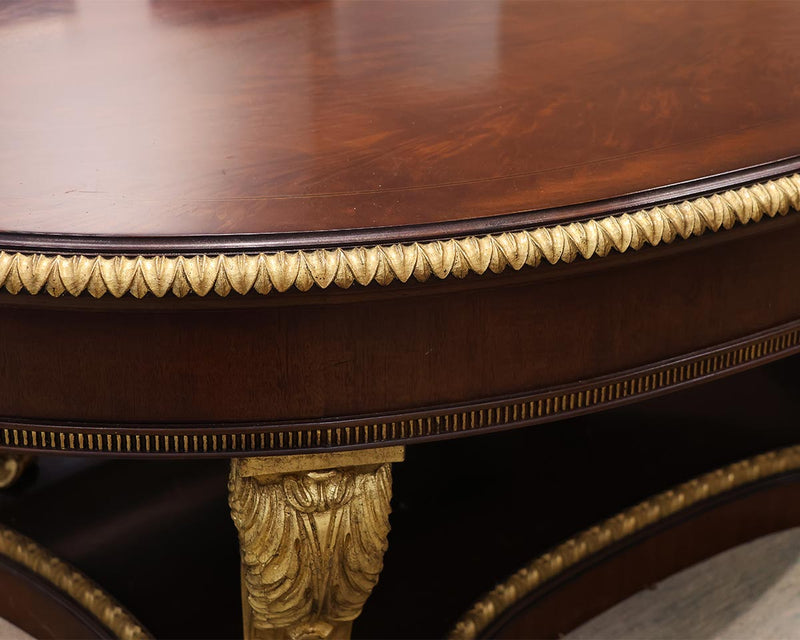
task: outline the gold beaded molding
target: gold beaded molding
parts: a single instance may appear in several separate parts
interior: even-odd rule
[[[800,210],[800,175],[794,175],[690,201],[592,220],[497,234],[413,243],[256,254],[132,257],[7,253],[0,250],[0,286],[13,294],[81,295],[86,292],[98,299],[107,293],[118,298],[129,293],[138,299],[150,294],[161,298],[171,293],[179,298],[190,294],[227,296],[232,290],[243,295],[252,291],[262,294],[294,288],[304,292],[315,286],[325,289],[333,285],[346,289],[355,283],[365,286],[375,282],[382,285],[414,279],[422,283],[431,278],[464,277],[470,274],[499,273],[510,267],[515,270],[542,264],[570,263],[580,256],[586,259],[606,256],[613,250],[622,253],[704,234],[707,230],[715,232]]]
[[[95,583],[71,566],[53,555],[30,539],[15,531],[0,525],[0,554],[33,572],[73,599],[96,618],[119,640],[143,640],[152,637],[133,616]]]
[[[697,503],[735,488],[771,476],[800,469],[800,444],[742,461],[702,476],[648,499],[563,543],[550,552],[539,557],[498,586],[476,603],[458,622],[448,635],[451,640],[470,640],[475,638],[503,613],[534,590],[563,572],[571,566],[618,541]]]

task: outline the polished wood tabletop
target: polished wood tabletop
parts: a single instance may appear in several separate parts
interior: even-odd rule
[[[611,408],[696,385],[800,352],[800,2],[548,2],[136,0],[4,0],[0,9],[0,461],[9,478],[38,454],[157,458],[232,457],[228,484],[230,512],[239,534],[246,639],[346,638],[381,570],[389,527],[392,465],[403,461],[406,445],[525,427]],[[469,499],[471,484],[446,488]]]
[[[0,447],[137,455],[234,455],[386,445],[532,424],[627,402],[745,368],[800,349],[800,300],[797,295],[800,192],[800,2],[252,2],[228,0],[14,0],[0,4],[0,420]]]
[[[736,182],[719,176],[800,155],[800,48],[796,47],[800,5],[796,2],[471,2],[309,2],[118,0],[10,0],[0,5],[0,228],[5,245],[64,250],[81,244],[26,235],[127,236],[106,246],[166,250],[195,235],[195,247],[235,247],[230,234],[262,234],[246,243],[275,248],[438,236],[520,225],[496,217],[526,213],[525,224],[573,219],[705,191]],[[635,193],[718,176],[714,181],[633,197]],[[147,245],[130,239],[142,236],[177,236]],[[786,173],[786,166],[750,176]]]

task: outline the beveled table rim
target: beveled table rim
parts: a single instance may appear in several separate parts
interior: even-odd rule
[[[388,242],[376,244],[351,244],[362,232],[347,231],[337,242],[331,234],[307,234],[296,236],[212,236],[176,238],[119,238],[0,233],[0,287],[12,294],[91,296],[175,297],[196,296],[281,292],[358,285],[401,283],[496,273],[544,264],[573,263],[579,256],[587,260],[671,243],[710,232],[714,233],[800,210],[800,156],[779,162],[619,198],[562,209],[435,225],[445,236],[414,239],[418,226],[370,230]],[[460,234],[476,225],[485,230],[475,235]],[[319,244],[298,249],[316,238]],[[647,203],[651,208],[636,209]]]

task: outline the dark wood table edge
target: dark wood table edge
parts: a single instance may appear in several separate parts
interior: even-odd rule
[[[723,233],[708,233],[654,246],[646,246],[635,252],[620,253],[615,251],[600,259],[584,259],[580,256],[573,262],[544,263],[535,268],[506,269],[498,273],[468,274],[464,277],[432,278],[424,283],[411,279],[405,282],[395,281],[383,286],[374,281],[366,286],[314,288],[304,291],[293,289],[264,296],[254,291],[242,295],[232,292],[227,296],[189,294],[183,298],[172,296],[157,297],[150,294],[138,299],[132,295],[92,297],[87,291],[76,296],[65,294],[61,296],[13,294],[0,287],[0,309],[26,309],[35,308],[50,312],[62,310],[88,310],[106,312],[143,311],[157,313],[165,311],[191,313],[199,311],[225,312],[246,309],[260,309],[268,307],[328,306],[365,302],[378,302],[403,297],[438,296],[443,294],[518,286],[582,276],[600,271],[619,269],[634,269],[644,262],[674,258],[687,253],[701,251],[732,242],[746,241],[766,233],[778,233],[800,224],[800,216],[790,214],[763,219],[757,224],[737,225]]]
[[[233,292],[243,295],[335,288],[349,289],[355,285],[425,282],[478,275],[482,276],[550,264],[567,263],[641,251],[646,248],[673,244],[675,240],[732,230],[796,212],[800,209],[800,173],[774,180],[671,204],[567,224],[545,225],[509,231],[420,242],[308,250],[206,255],[106,255],[28,253],[0,251],[0,285],[12,294],[48,295],[60,299],[88,294],[95,298],[132,296],[139,299],[152,295],[156,297],[227,296]]]
[[[6,526],[0,525],[0,573],[17,586],[8,594],[12,601],[0,613],[11,623],[35,637],[75,637],[118,638],[126,640],[143,640],[152,636],[131,613],[93,581],[69,564],[58,558],[31,539]],[[20,594],[27,594],[36,612],[34,617],[26,616],[25,610],[17,605]],[[59,627],[56,619],[50,617],[48,607],[55,607],[58,619],[73,626],[68,629]]]
[[[644,400],[737,373],[800,352],[800,319],[737,339],[631,369],[511,396],[376,415],[356,416],[300,422],[259,423],[162,424],[41,422],[0,417],[0,450],[40,454],[63,454],[158,458],[263,456],[353,450],[447,439],[524,427],[578,416]]]
[[[800,490],[799,445],[761,455],[706,474],[651,498],[579,534],[536,559],[482,598],[451,631],[450,638],[503,637],[503,630],[523,611],[543,607],[538,613],[542,624],[531,637],[542,638],[559,637],[637,592],[686,568],[731,548],[763,536],[800,525],[800,509],[778,509],[770,519],[746,516],[763,505],[765,497],[783,496],[782,503],[796,504],[795,498]],[[724,538],[702,536],[702,541],[709,549],[696,545],[684,554],[676,553],[686,545],[674,540],[683,528],[703,526],[721,519],[725,522],[746,517],[747,525],[743,531],[732,531]],[[596,601],[588,602],[584,592],[578,608],[564,604],[572,590],[594,590],[594,580],[601,571],[621,576],[619,588],[597,596]],[[626,565],[626,554],[637,553],[646,544],[650,556],[662,545],[670,551],[676,551],[675,556],[648,568]],[[619,538],[578,558],[587,539],[616,527],[620,528]],[[526,592],[521,587],[522,573],[540,565],[545,573],[539,584]],[[649,517],[650,523],[625,532],[631,521]],[[499,604],[498,596],[514,593],[513,601],[505,607]],[[660,507],[670,502],[678,505],[671,513],[659,513]],[[681,500],[693,493],[697,499],[687,498],[688,506],[680,506]],[[607,575],[599,581],[607,586]],[[560,615],[566,609],[569,615]]]
[[[8,232],[0,230],[0,250],[41,253],[46,255],[73,254],[136,256],[248,253],[325,249],[419,242],[507,232],[636,212],[640,210],[704,197],[723,191],[745,187],[791,175],[800,171],[800,155],[687,181],[653,188],[613,198],[548,209],[532,209],[522,212],[439,223],[354,229],[338,229],[326,231],[260,234],[191,235],[181,236],[121,236]]]

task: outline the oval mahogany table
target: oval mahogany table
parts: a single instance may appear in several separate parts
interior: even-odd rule
[[[752,367],[800,350],[800,215],[799,3],[460,3],[16,0],[0,5],[0,444],[9,455],[65,454],[158,457],[231,456],[230,500],[242,550],[245,628],[247,637],[344,637],[378,578],[389,526],[390,470],[407,444],[527,426],[631,402]]]

